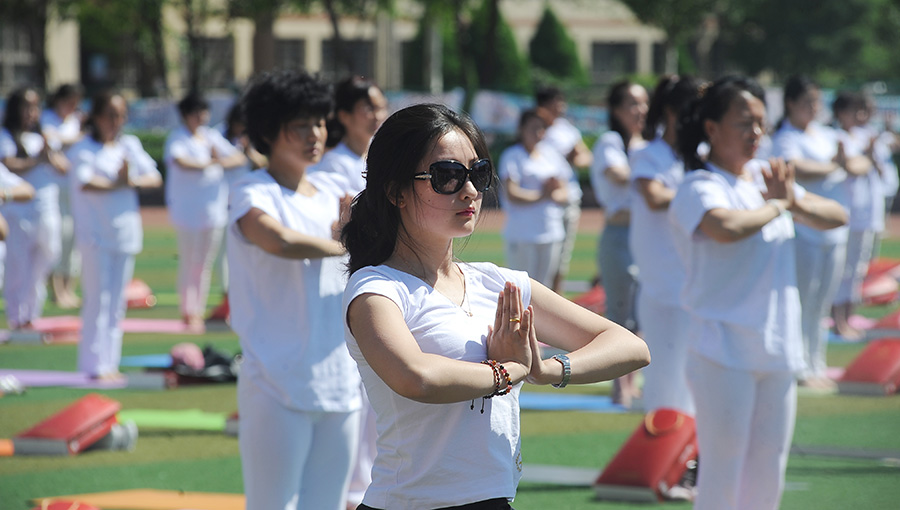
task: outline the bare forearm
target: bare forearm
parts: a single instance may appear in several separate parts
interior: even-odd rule
[[[734,242],[742,240],[755,234],[771,221],[781,215],[782,209],[773,203],[768,203],[762,207],[754,210],[717,209],[707,212],[700,224],[700,229],[708,236],[717,242]]]
[[[822,162],[803,159],[801,160],[794,160],[790,162],[794,164],[797,179],[812,179],[821,178],[840,168],[835,162]]]
[[[802,200],[797,201],[791,212],[796,215],[801,222],[816,229],[825,230],[842,226],[847,224],[848,220],[847,212],[838,202],[808,193]]]

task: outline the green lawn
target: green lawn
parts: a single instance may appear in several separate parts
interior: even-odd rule
[[[201,432],[187,433],[142,429],[136,452],[92,452],[73,457],[0,457],[0,510],[25,510],[29,499],[41,496],[135,488],[151,488],[192,491],[242,492],[237,440],[217,433]],[[781,507],[786,510],[871,509],[895,509],[900,507],[900,464],[891,462],[792,455],[787,471],[788,488]],[[641,415],[524,411],[522,428],[524,463],[576,466],[600,470],[640,421]],[[814,395],[801,392],[795,445],[900,450],[900,397],[874,398]],[[137,259],[136,276],[151,284],[161,303],[153,309],[130,311],[128,316],[177,318],[178,312],[175,285],[176,256],[174,234],[166,227],[146,228],[144,252]],[[120,401],[125,409],[200,409],[213,412],[233,412],[236,408],[234,385],[219,385],[160,392],[125,390],[101,392]],[[79,389],[29,389],[25,395],[0,397],[0,437],[10,437],[45,418],[87,392]],[[522,483],[514,506],[519,510],[602,509],[632,508],[623,504],[594,501],[592,489]],[[0,367],[75,370],[75,350],[73,345],[0,345]],[[181,341],[211,344],[232,352],[238,349],[237,337],[230,333],[208,333],[202,336],[126,334],[124,355],[162,353]],[[462,260],[489,260],[502,263],[502,240],[495,231],[475,234],[458,253]],[[596,235],[579,236],[570,278],[588,281],[594,276]],[[844,366],[863,348],[858,344],[830,344],[829,365]],[[900,257],[900,242],[890,241],[883,244],[882,254]],[[608,393],[608,384],[566,390],[602,394]],[[867,316],[883,316],[891,307],[862,309]],[[70,314],[48,305],[47,315]],[[213,288],[211,303],[218,302],[218,288]],[[690,508],[686,505],[670,504],[667,508]]]

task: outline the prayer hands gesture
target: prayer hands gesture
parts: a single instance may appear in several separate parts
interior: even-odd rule
[[[510,282],[506,282],[503,292],[499,294],[494,325],[489,330],[487,338],[487,357],[508,366],[514,363],[520,365],[524,371],[510,371],[511,376],[517,381],[521,380],[531,371],[533,361],[535,357],[532,345],[536,345],[536,335],[534,325],[534,315],[532,307],[524,308],[522,300],[521,289]]]
[[[769,160],[770,166],[768,170],[764,168],[762,173],[767,189],[764,195],[767,200],[775,199],[781,200],[786,210],[791,209],[795,204],[794,188],[795,176],[794,166],[780,158],[772,158]]]

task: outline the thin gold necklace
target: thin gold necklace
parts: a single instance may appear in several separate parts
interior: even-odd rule
[[[463,299],[460,307],[469,317],[473,317],[473,313],[469,301],[467,291],[467,282],[465,274],[459,266],[457,263],[457,267],[461,273],[463,284],[464,290]]]

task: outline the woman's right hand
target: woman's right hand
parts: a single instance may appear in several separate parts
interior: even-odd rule
[[[521,289],[510,282],[506,282],[503,292],[499,295],[494,326],[489,331],[487,338],[487,353],[488,359],[493,359],[504,365],[515,363],[521,366],[521,370],[509,370],[511,378],[516,382],[523,380],[531,370],[533,355],[529,335],[532,330],[533,318],[533,312],[524,308],[522,300]]]

